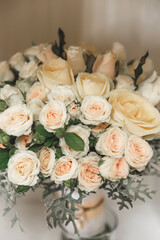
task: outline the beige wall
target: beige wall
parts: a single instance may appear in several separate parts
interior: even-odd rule
[[[53,41],[56,37],[56,34],[58,27],[63,28],[66,34],[68,43],[73,44],[81,40],[90,42],[96,45],[100,50],[104,50],[109,47],[110,47],[113,41],[118,40],[124,43],[127,47],[129,58],[140,57],[148,49],[154,60],[157,70],[160,69],[160,0],[0,0],[0,60],[4,60],[16,52],[30,46],[32,41],[37,43],[49,41]]]

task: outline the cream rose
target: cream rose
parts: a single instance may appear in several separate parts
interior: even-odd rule
[[[16,137],[15,147],[21,150],[27,150],[27,144],[31,143],[32,139],[32,134],[28,134],[30,135],[23,135],[17,138]]]
[[[144,169],[146,165],[147,165],[149,161],[152,157],[153,155],[153,151],[148,142],[134,135],[131,135],[128,140],[127,145],[126,143],[125,157],[130,166],[131,166],[139,171],[145,170]]]
[[[64,103],[67,107],[71,102],[73,102],[75,98],[75,96],[72,90],[71,86],[59,86],[55,85],[52,89],[51,92],[48,97],[49,97],[50,100],[58,100],[64,102]]]
[[[72,70],[68,63],[64,60],[60,58],[56,58],[58,59],[53,59],[50,61],[45,63],[39,67],[37,74],[37,76],[43,86],[51,90],[56,85],[72,85],[74,82],[74,78]]]
[[[35,82],[27,93],[26,98],[27,103],[29,101],[30,101],[35,98],[39,98],[40,100],[45,101],[47,100],[47,94],[49,93],[48,89],[44,88],[41,84],[40,82]]]
[[[95,191],[100,187],[101,183],[101,178],[98,165],[98,162],[100,158],[96,154],[92,152],[87,156],[79,160],[78,175],[78,188],[79,188],[83,191],[91,192],[89,191]]]
[[[122,89],[135,90],[135,85],[134,87],[133,79],[131,77],[124,75],[118,75],[116,78],[117,82],[116,87],[116,89]]]
[[[144,97],[155,106],[156,105],[160,102],[160,77],[158,76],[156,71],[154,71],[152,75],[147,79],[139,85],[138,89],[138,93]]]
[[[25,62],[25,59],[22,53],[20,52],[17,53],[10,58],[9,63],[11,66],[13,68],[18,71],[20,71],[23,66]]]
[[[31,111],[33,115],[33,119],[36,121],[37,120],[39,120],[39,115],[41,111],[44,106],[44,104],[39,98],[35,98],[33,99],[27,103],[27,108],[31,110],[29,111]]]
[[[8,175],[9,181],[10,181],[15,184],[28,186],[32,186],[36,184],[38,179],[38,175],[40,171],[40,163],[35,153],[31,151],[19,150],[9,159],[8,166]]]
[[[52,100],[54,101],[51,101],[43,107],[39,115],[39,120],[40,122],[45,128],[48,132],[52,132],[56,131],[56,129],[63,127],[67,117],[66,111],[66,107],[65,107],[64,103],[57,100]]]
[[[120,59],[121,64],[122,63],[126,60],[127,56],[126,50],[124,46],[120,43],[118,42],[114,42],[112,46],[112,53],[116,56],[119,61]]]
[[[36,75],[38,67],[37,63],[35,63],[37,62],[33,60],[29,62],[26,62],[21,69],[19,74],[20,78],[24,78],[24,79],[28,78],[33,81],[37,80],[36,79]]]
[[[26,105],[15,105],[17,106],[10,107],[0,114],[0,129],[2,129],[6,134],[16,136],[26,135],[30,133],[31,131],[31,127],[33,123],[33,116],[30,110],[28,109],[27,109]]]
[[[129,166],[125,158],[124,157],[113,159],[108,157],[104,157],[103,159],[104,161],[102,165],[100,167],[100,174],[106,179],[110,179],[108,180],[115,181],[123,178],[127,178],[127,177],[129,173]]]
[[[105,75],[101,73],[95,73],[91,74],[87,73],[79,73],[76,80],[76,86],[78,95],[82,100],[85,96],[89,95],[96,96],[103,96],[110,92],[110,90],[112,90],[114,85],[112,80],[110,79]]]
[[[81,114],[80,107],[74,102],[70,104],[67,109],[68,111],[68,112],[72,118],[79,118],[80,114]]]
[[[57,184],[62,183],[62,182],[70,179],[75,178],[77,177],[77,173],[78,163],[73,157],[68,156],[64,156],[60,158],[56,161],[51,177],[51,180],[56,182]]]
[[[59,143],[61,147],[63,154],[68,155],[66,156],[71,156],[75,158],[79,158],[83,156],[87,155],[87,154],[89,150],[89,139],[88,139],[90,135],[90,130],[86,126],[76,125],[71,125],[67,130],[67,132],[72,132],[76,134],[82,138],[85,144],[84,151],[75,151],[68,146],[65,141],[64,138],[62,138],[60,139],[60,143]]]
[[[112,106],[111,120],[112,119],[114,123],[114,124],[118,125],[125,126],[129,132],[135,135],[142,137],[146,137],[148,138],[159,133],[160,133],[160,114],[157,109],[153,107],[154,106],[147,101],[147,100],[133,92],[126,90],[119,89],[114,91],[110,94],[109,102]]]
[[[40,62],[44,63],[53,59],[55,59],[59,57],[55,54],[53,52],[51,48],[52,48],[52,46],[50,43],[49,45],[45,47],[42,51],[37,54],[36,56],[39,60]]]
[[[115,76],[116,70],[115,71],[115,66],[117,59],[117,58],[111,51],[109,52],[108,52],[104,55],[99,55],[96,60],[93,66],[93,70],[92,68],[93,73],[95,72],[99,72],[104,74],[108,77],[113,80]]]
[[[83,55],[84,49],[78,46],[70,46],[66,51],[67,57],[67,61],[70,65],[73,71],[74,75],[76,75],[80,72],[84,72],[86,68],[86,67]]]
[[[40,161],[41,168],[40,169],[41,172],[44,177],[48,177],[51,176],[55,162],[55,153],[53,149],[47,147],[43,147],[39,152],[38,156]]]
[[[83,99],[81,107],[82,116],[81,114],[80,119],[84,124],[90,124],[97,125],[101,122],[109,122],[110,118],[111,111],[112,107],[107,101],[105,98],[98,96],[87,96]]]
[[[107,155],[111,157],[119,158],[122,157],[123,154],[125,149],[125,145],[126,143],[127,137],[126,133],[119,128],[117,127],[110,127],[107,131],[100,135],[98,141],[96,145],[96,150],[97,150],[103,155]]]
[[[7,61],[2,61],[4,62],[0,62],[0,85],[5,85],[3,84],[7,81],[12,82],[14,79],[14,75],[11,70],[10,71],[9,65]]]
[[[29,48],[24,51],[24,55],[30,60],[35,60],[33,59],[37,58],[38,55],[45,50],[48,45],[49,44],[38,44],[40,45],[36,45]]]

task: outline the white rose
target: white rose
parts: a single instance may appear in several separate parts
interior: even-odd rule
[[[77,173],[78,163],[73,157],[67,156],[63,156],[57,160],[54,167],[51,177],[51,180],[56,182],[57,184],[62,183],[62,182],[70,179],[75,178],[77,177]]]
[[[139,85],[138,89],[138,93],[150,101],[154,106],[158,104],[160,101],[160,77],[158,76],[156,71],[154,71],[152,75],[147,79]]]
[[[19,52],[14,55],[9,59],[9,63],[11,66],[13,68],[18,71],[20,71],[23,66],[25,62],[25,59],[22,53],[20,52]]]
[[[0,85],[2,85],[7,81],[12,82],[14,79],[14,75],[12,71],[10,70],[9,65],[7,62],[8,61],[2,61],[4,62],[0,62]]]
[[[127,177],[129,173],[129,166],[125,158],[123,157],[115,159],[113,159],[109,157],[104,157],[103,159],[104,161],[102,165],[100,167],[100,174],[106,179],[110,179],[108,180],[115,181],[123,178],[127,178]]]
[[[33,61],[27,62],[25,63],[21,69],[20,74],[19,72],[19,76],[22,78],[26,78],[24,79],[28,78],[33,81],[36,80],[36,75],[38,67],[37,63],[36,62],[32,60]]]
[[[67,109],[68,111],[68,112],[72,118],[79,118],[80,114],[81,114],[80,107],[74,102],[70,104]]]
[[[63,154],[64,154],[68,156],[71,156],[75,158],[79,158],[83,156],[87,155],[87,154],[89,150],[89,139],[88,139],[90,135],[90,131],[88,127],[79,125],[71,125],[67,130],[67,132],[72,132],[76,134],[82,138],[85,144],[84,150],[82,151],[75,151],[68,146],[65,141],[64,138],[61,138],[60,141],[59,146],[60,144]]]
[[[44,104],[39,98],[35,98],[33,99],[27,103],[27,108],[31,110],[29,111],[31,111],[33,115],[33,119],[35,120],[39,120],[39,115],[41,111],[44,106]]]
[[[59,86],[55,85],[52,89],[51,92],[48,97],[49,97],[50,100],[58,100],[64,102],[65,105],[67,106],[72,102],[74,101],[75,97],[73,92],[70,86],[64,85],[66,86]]]
[[[31,143],[32,139],[32,134],[28,134],[30,135],[23,135],[17,138],[16,139],[15,143],[15,147],[21,150],[27,150],[27,146],[25,146],[29,143]]]
[[[105,75],[101,73],[91,73],[93,74],[87,73],[79,73],[76,80],[76,86],[78,95],[82,100],[85,96],[89,95],[96,96],[104,96],[112,90],[114,85],[112,80],[110,79]]]
[[[8,166],[8,177],[11,182],[15,184],[28,186],[32,186],[36,184],[38,179],[38,175],[40,170],[40,163],[35,153],[31,151],[19,150],[9,159]]]
[[[17,94],[16,96],[16,94],[12,95],[8,98],[7,103],[9,107],[15,106],[20,104],[24,104],[24,99],[21,93]]]
[[[67,61],[70,65],[73,71],[74,75],[76,75],[80,72],[84,72],[86,68],[85,61],[84,62],[83,52],[84,52],[83,48],[82,48],[78,46],[71,46],[70,46],[67,51],[66,49],[67,57]]]
[[[40,66],[37,73],[37,76],[42,85],[50,90],[56,85],[72,85],[74,82],[74,78],[72,70],[69,64],[64,60],[60,58],[56,58],[58,59],[52,59],[52,60],[41,65]]]
[[[53,149],[47,147],[43,147],[39,152],[38,156],[40,161],[41,168],[40,169],[41,172],[44,177],[48,177],[51,176],[55,162],[55,153]]]
[[[52,49],[52,45],[50,44],[43,49],[43,50],[38,53],[36,57],[38,58],[40,62],[44,63],[53,59],[59,58],[58,57],[57,55],[53,53]]]
[[[40,82],[35,82],[32,86],[27,93],[26,97],[26,101],[28,102],[34,99],[34,98],[38,98],[43,101],[46,101],[47,99],[48,91],[49,93],[48,89],[44,88],[41,84]]]
[[[38,44],[40,45],[36,45],[29,48],[24,51],[24,55],[30,60],[34,60],[37,55],[41,53],[45,48],[46,50],[46,46],[48,45],[44,44]]]
[[[131,166],[139,171],[145,170],[144,169],[145,167],[148,163],[150,159],[151,159],[153,155],[153,151],[148,142],[134,135],[131,135],[128,140],[126,147],[125,153],[125,157],[130,166]]]
[[[135,88],[133,80],[131,77],[124,75],[118,75],[116,78],[117,82],[116,87],[116,89],[122,89],[135,90]]]
[[[98,162],[100,159],[98,155],[92,152],[87,156],[82,158],[81,158],[79,162],[78,173],[78,188],[79,188],[83,191],[88,191],[86,192],[95,191],[100,187],[101,183],[101,178],[98,165]]]
[[[56,129],[63,127],[67,117],[66,111],[66,107],[65,107],[64,103],[57,100],[52,100],[54,101],[51,101],[43,107],[40,113],[39,118],[40,123],[43,125],[48,132],[52,132],[56,131]]]
[[[18,105],[16,106],[10,107],[0,114],[0,129],[2,129],[6,134],[16,136],[26,135],[30,133],[31,131],[31,127],[33,123],[33,116],[30,110],[28,109],[27,109],[26,105]]]
[[[90,124],[97,125],[101,122],[109,122],[110,118],[111,111],[112,107],[107,101],[105,98],[98,96],[87,96],[83,99],[81,107],[82,116],[80,116],[80,120],[85,124]]]
[[[125,145],[126,143],[127,137],[126,133],[119,128],[117,127],[110,127],[107,131],[100,135],[100,136],[96,145],[96,150],[97,150],[103,155],[109,155],[107,156],[118,158],[122,157],[123,154],[125,149]]]
[[[24,98],[22,94],[19,90],[18,88],[10,86],[11,85],[6,84],[0,91],[0,98],[4,100],[5,102],[6,100],[7,105],[11,107],[12,106],[20,104],[23,104],[24,100]]]

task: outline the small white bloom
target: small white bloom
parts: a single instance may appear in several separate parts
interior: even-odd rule
[[[0,129],[1,129],[6,133],[9,135],[17,136],[26,135],[30,133],[31,131],[31,127],[33,123],[33,116],[30,110],[28,109],[27,109],[26,105],[20,105],[22,104],[14,106],[13,106],[7,109],[3,112],[0,115]]]
[[[36,76],[37,71],[38,67],[37,63],[36,62],[32,60],[33,61],[27,62],[25,63],[21,69],[20,74],[19,72],[19,76],[22,78],[26,78],[24,79],[29,78],[30,80],[34,80],[32,81],[36,80],[37,77]]]
[[[27,93],[31,87],[32,85],[32,83],[27,79],[22,79],[24,80],[20,80],[16,81],[16,87],[23,93]]]
[[[126,60],[127,55],[125,47],[120,43],[118,42],[114,42],[112,47],[112,51],[115,56],[116,56],[118,60],[122,61],[122,62]]]
[[[124,75],[118,75],[116,78],[117,82],[116,87],[116,89],[122,89],[135,90],[135,88],[133,80],[131,77]]]
[[[13,68],[18,71],[20,71],[23,66],[25,62],[25,59],[22,53],[20,52],[17,53],[10,58],[9,63],[11,66]]]
[[[27,102],[33,100],[35,98],[39,98],[40,100],[45,101],[47,100],[48,89],[44,88],[41,84],[40,82],[35,82],[27,93],[26,98],[26,100]]]
[[[2,85],[7,81],[12,82],[14,79],[14,75],[12,71],[10,70],[9,65],[7,61],[2,61],[4,62],[0,62],[0,85]]]
[[[53,149],[47,147],[43,147],[39,152],[39,154],[38,154],[40,162],[41,168],[40,170],[42,174],[44,177],[48,177],[51,176],[55,162],[55,153]]]
[[[65,156],[64,156],[60,158],[56,161],[51,177],[51,180],[55,181],[57,184],[62,183],[62,182],[70,179],[75,178],[77,177],[77,173],[78,163],[73,157]]]
[[[79,118],[80,114],[81,114],[80,107],[74,102],[70,104],[67,109],[68,111],[68,112],[72,118]]]
[[[43,125],[48,132],[52,132],[56,131],[56,129],[63,127],[66,120],[67,119],[66,108],[63,102],[61,102],[57,100],[52,100],[54,101],[51,101],[43,107],[40,113],[39,118],[40,123]]]
[[[41,111],[44,106],[44,104],[39,98],[35,98],[33,99],[27,103],[27,108],[30,109],[33,115],[33,119],[35,120],[39,120],[39,115]]]
[[[30,60],[34,60],[38,55],[39,54],[46,48],[46,44],[38,44],[40,45],[36,45],[29,48],[24,51],[24,55]]]
[[[107,101],[105,98],[98,96],[87,96],[83,99],[81,107],[82,115],[80,116],[80,120],[85,124],[90,124],[97,125],[101,122],[109,122],[110,118],[111,111],[112,107]]]
[[[48,96],[50,100],[58,100],[64,102],[65,105],[67,106],[72,102],[74,101],[75,97],[73,92],[71,86],[66,86],[68,85],[60,86],[57,85],[53,86],[53,87],[49,96]]]
[[[19,150],[9,159],[8,166],[8,177],[11,182],[18,185],[32,186],[36,184],[38,179],[38,175],[40,170],[40,163],[35,153],[31,151]]]
[[[69,147],[66,143],[64,138],[62,138],[60,139],[60,143],[59,143],[61,147],[63,154],[68,155],[66,156],[71,156],[75,158],[79,158],[83,156],[87,155],[87,154],[89,150],[89,139],[88,139],[90,135],[90,131],[88,127],[79,125],[71,125],[67,130],[67,132],[72,132],[76,134],[82,138],[85,144],[84,151],[75,151]]]
[[[7,84],[1,89],[0,90],[0,99],[4,99],[2,100],[6,101],[7,105],[11,107],[12,106],[20,104],[23,104],[24,100],[24,98],[22,94],[17,87],[9,86],[11,85]]]
[[[16,139],[15,143],[15,147],[21,150],[27,150],[27,146],[25,146],[29,143],[31,143],[32,139],[32,134],[28,134],[30,135],[23,135],[17,138]]]

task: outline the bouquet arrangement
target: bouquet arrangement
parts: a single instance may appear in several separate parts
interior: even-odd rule
[[[81,203],[83,198],[91,192],[95,192],[99,189],[105,189],[111,199],[117,200],[120,208],[132,206],[133,201],[137,199],[144,200],[145,196],[150,198],[153,192],[142,181],[144,175],[160,174],[159,154],[160,122],[160,114],[157,106],[160,101],[160,78],[155,70],[153,72],[153,64],[147,53],[139,60],[137,59],[127,62],[125,48],[118,42],[114,43],[112,49],[101,55],[92,46],[71,46],[65,49],[65,40],[63,31],[59,28],[59,43],[34,45],[23,52],[18,52],[8,60],[0,63],[0,192],[5,198],[9,205],[3,210],[6,214],[16,203],[16,199],[30,190],[34,190],[38,187],[44,188],[43,198],[50,197],[46,205],[47,209],[47,221],[50,228],[60,223],[66,223],[73,222],[76,231],[75,217],[76,205]],[[13,226],[18,219],[17,211],[12,221]],[[56,196],[51,194],[58,192]],[[75,192],[78,197],[74,197]]]

